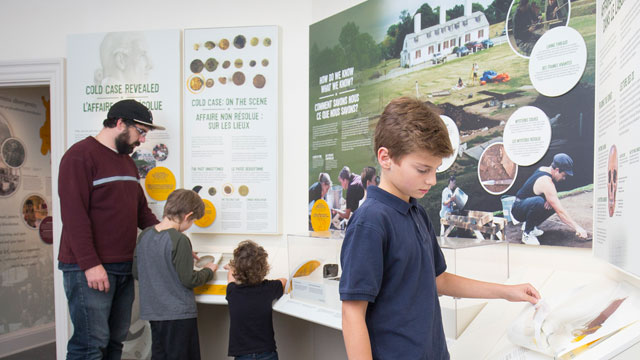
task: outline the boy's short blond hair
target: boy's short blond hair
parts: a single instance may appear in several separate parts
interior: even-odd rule
[[[393,100],[386,106],[376,126],[374,138],[374,147],[377,155],[378,148],[384,147],[388,149],[389,157],[399,162],[406,154],[418,151],[428,151],[431,155],[443,158],[453,155],[453,150],[446,126],[440,117],[436,114],[425,104],[417,99],[409,97],[401,97]]]
[[[164,205],[163,217],[179,223],[183,220],[184,216],[193,211],[193,213],[187,220],[195,219],[196,220],[201,218],[204,214],[204,204],[201,198],[195,191],[184,189],[175,189],[168,197],[165,206]]]

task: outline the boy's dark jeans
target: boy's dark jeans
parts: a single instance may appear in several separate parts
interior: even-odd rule
[[[263,353],[251,354],[243,355],[235,357],[235,360],[278,360],[278,355],[276,351],[272,352],[267,352]]]

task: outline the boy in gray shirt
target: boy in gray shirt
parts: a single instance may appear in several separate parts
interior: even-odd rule
[[[149,227],[140,233],[134,255],[133,266],[133,277],[139,280],[140,310],[140,317],[150,322],[152,333],[152,359],[183,359],[200,360],[200,354],[197,325],[197,310],[193,288],[204,284],[212,278],[218,266],[212,262],[199,271],[195,271],[192,248],[189,238],[182,233],[191,227],[192,223],[204,215],[204,205],[198,194],[191,190],[177,189],[169,195],[164,208],[163,219],[159,224]]]

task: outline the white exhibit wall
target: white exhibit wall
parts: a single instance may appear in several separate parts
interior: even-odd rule
[[[233,1],[197,0],[173,1],[163,0],[113,1],[107,2],[91,0],[82,2],[69,0],[50,1],[38,0],[4,1],[0,3],[0,61],[17,61],[66,57],[66,37],[70,34],[123,31],[268,25],[278,25],[280,30],[280,118],[279,181],[280,235],[264,236],[250,236],[268,249],[271,258],[283,259],[273,267],[273,275],[283,275],[287,272],[286,234],[305,231],[307,227],[308,155],[308,41],[310,24],[358,4],[363,0],[237,0]],[[277,314],[275,318],[276,328],[287,328],[277,338],[279,347],[286,353],[299,352],[316,359],[325,358],[327,349],[338,350],[343,346],[338,332]],[[530,254],[524,255],[531,248],[515,245],[511,266],[523,266],[573,269],[586,272],[611,270],[582,249],[543,247],[532,249]],[[205,251],[214,248],[232,249],[238,241],[247,238],[241,235],[216,236],[193,234],[194,249]],[[226,310],[217,305],[200,305],[201,315],[223,316]],[[216,347],[224,345],[226,334],[221,340],[203,346],[203,353],[217,352]],[[210,327],[205,324],[204,329],[214,332],[228,332],[225,326]],[[52,163],[58,163],[61,155],[53,153]],[[291,341],[283,341],[287,335],[292,335]],[[622,274],[614,272],[613,278]]]

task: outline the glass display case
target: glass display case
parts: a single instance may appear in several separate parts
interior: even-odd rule
[[[490,282],[503,283],[509,278],[509,242],[500,240],[479,240],[475,238],[438,237],[438,241],[447,262],[447,272],[472,279]],[[440,302],[445,335],[450,338],[457,339],[475,317],[484,307],[488,303],[486,299],[464,299],[445,296],[440,296]]]
[[[287,235],[288,249],[289,279],[286,291],[292,299],[340,311],[341,307],[338,288],[341,273],[340,260],[340,254],[344,233],[340,231],[328,231],[326,232],[311,232],[300,234],[291,234]]]

